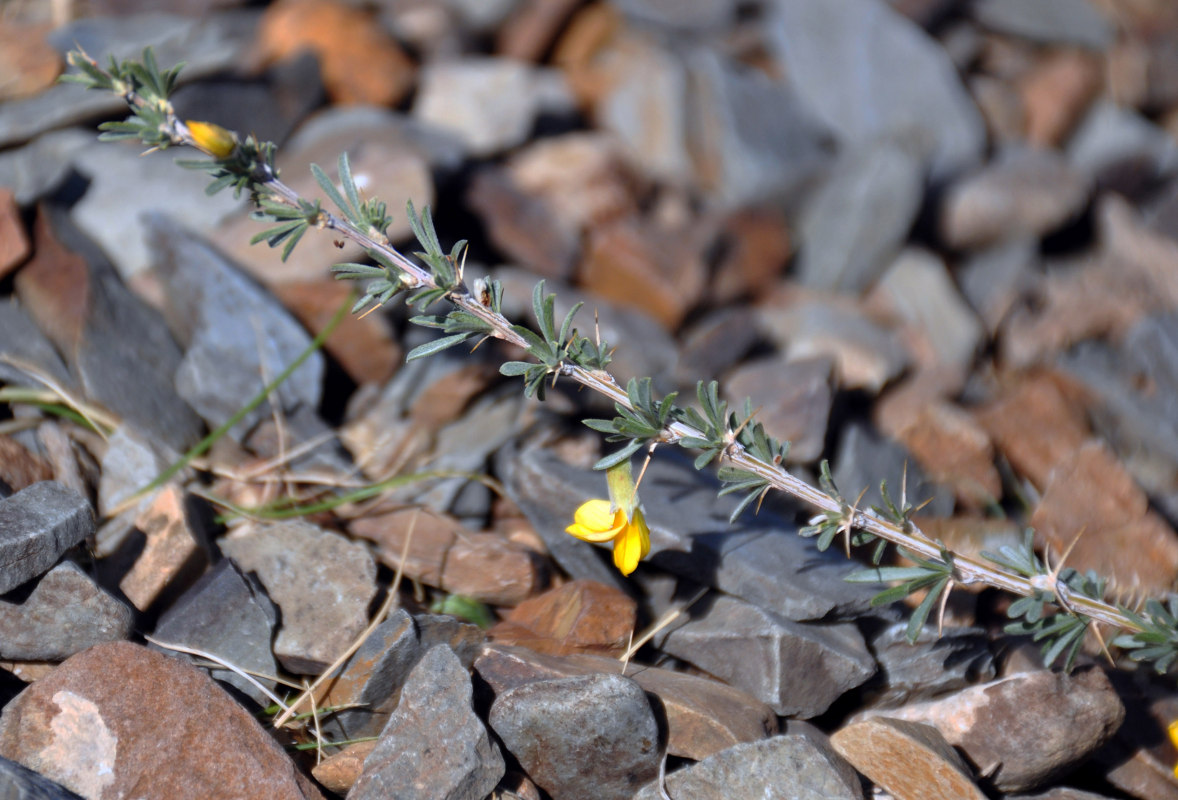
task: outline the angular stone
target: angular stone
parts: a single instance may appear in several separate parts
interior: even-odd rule
[[[927,404],[915,417],[900,423],[892,435],[904,445],[931,479],[953,489],[959,502],[971,509],[983,508],[999,501],[1003,493],[1001,477],[994,463],[994,446],[988,434],[975,417],[957,405],[945,402]]]
[[[1041,236],[1059,227],[1077,215],[1088,201],[1088,181],[1071,167],[1063,157],[1051,151],[1009,148],[983,169],[953,185],[943,199],[941,211],[941,233],[949,246],[962,249],[984,247],[1012,237]]]
[[[897,137],[881,139],[843,153],[824,183],[805,206],[798,231],[801,243],[796,272],[799,282],[808,288],[859,293],[869,288],[888,266],[907,237],[921,205],[923,195],[925,166],[910,139],[902,140]]]
[[[22,661],[27,660],[60,661],[97,643],[122,640],[130,636],[134,619],[132,609],[103,590],[74,563],[66,561],[53,568],[36,583],[28,597],[20,601],[0,598],[0,658]]]
[[[1029,3],[1018,0],[980,0],[971,10],[974,17],[982,26],[994,31],[1026,38],[1045,44],[1077,45],[1100,51],[1106,49],[1112,42],[1115,32],[1110,20],[1106,19],[1089,0],[1039,0]]]
[[[901,706],[914,700],[929,698],[966,688],[980,680],[991,680],[995,673],[994,659],[984,630],[976,628],[950,628],[940,631],[927,627],[921,629],[915,642],[911,644],[907,638],[907,621],[886,626],[869,639],[869,646],[879,665],[876,678],[863,691],[872,696],[872,704],[881,707]]]
[[[945,51],[920,28],[882,3],[859,0],[834,4],[821,0],[778,0],[772,5],[766,25],[770,48],[784,66],[796,91],[846,143],[864,143],[889,134],[919,138],[932,149],[931,173],[934,179],[942,179],[978,162],[985,142],[984,125]]]
[[[46,460],[36,455],[15,439],[6,435],[0,435],[0,495],[2,499],[37,482],[52,479],[52,469]]]
[[[94,144],[94,135],[92,129],[71,128],[49,132],[20,147],[14,147],[0,152],[0,186],[5,186],[13,192],[17,205],[24,207],[31,206],[58,189],[72,171],[72,155]]]
[[[0,502],[0,595],[51,569],[65,551],[94,534],[93,512],[87,500],[76,492],[54,481],[45,481],[25,488]]]
[[[822,111],[816,116],[809,107],[805,87],[799,82],[787,85],[771,79],[759,71],[743,69],[709,49],[700,48],[691,55],[689,79],[693,92],[692,114],[688,117],[687,140],[696,180],[724,207],[731,209],[793,195],[827,165],[830,157],[830,137]],[[644,109],[640,104],[636,113],[644,119]]]
[[[373,13],[337,0],[289,0],[272,5],[262,17],[253,58],[262,63],[279,61],[309,50],[315,54],[321,66],[324,83],[333,102],[340,104],[363,104],[379,106],[396,106],[412,88],[414,76],[414,64]]]
[[[540,69],[512,60],[496,58],[468,58],[461,61],[439,62],[426,65],[421,71],[413,111],[414,117],[457,134],[472,156],[488,156],[514,147],[526,139],[539,113],[553,106],[552,99],[556,99],[556,106],[565,105],[571,107],[571,96],[557,73]]]
[[[138,795],[183,800],[213,797],[286,797],[304,800],[323,800],[320,793],[255,719],[202,672],[182,662],[129,643],[100,644],[70,658],[49,675],[33,684],[8,706],[0,720],[0,754],[33,769],[88,798]]]
[[[835,732],[830,738],[834,749],[874,783],[899,800],[919,800],[930,797],[951,797],[963,800],[983,800],[986,796],[972,780],[969,767],[938,731],[932,726],[885,717],[878,717],[862,722],[852,723]]]
[[[14,297],[0,304],[0,378],[5,382],[20,386],[43,388],[44,384],[42,379],[46,376],[64,388],[74,388],[74,384],[65,365],[49,340],[38,328],[22,305]],[[32,369],[28,372],[14,364],[29,364]]]
[[[474,624],[462,621],[456,617],[448,614],[429,613],[415,615],[414,618],[423,652],[439,644],[443,644],[449,647],[465,668],[469,670],[486,643],[487,637],[482,628]]]
[[[722,255],[712,275],[712,280],[706,295],[719,305],[727,304],[739,299],[759,296],[771,286],[784,269],[794,249],[789,226],[783,214],[771,207],[753,207],[738,210],[725,219],[716,244],[721,248]]]
[[[58,211],[42,210],[34,226],[36,253],[16,277],[16,291],[27,312],[66,358],[87,399],[105,407],[147,435],[181,452],[195,442],[200,432],[200,419],[184,403],[172,382],[181,360],[181,352],[160,314],[125,287],[103,253],[81,235]]]
[[[1069,675],[1045,670],[1015,674],[987,684],[968,688],[951,696],[886,712],[889,717],[936,726],[948,743],[960,749],[1000,791],[1025,791],[1041,785],[1079,765],[1113,735],[1125,717],[1125,709],[1101,668],[1083,668]],[[864,772],[861,761],[850,759]]]
[[[278,619],[276,608],[254,579],[242,573],[228,558],[219,561],[169,607],[159,620],[152,635],[154,639],[166,644],[176,644],[214,654],[231,664],[254,674],[254,678],[272,691],[276,682],[261,676],[276,674],[279,669],[270,645]],[[270,699],[255,686],[230,670],[207,667],[210,676],[233,686],[262,705],[269,705]],[[169,650],[167,654],[192,661],[190,656]]]
[[[627,662],[624,674],[660,700],[662,713],[666,718],[667,738],[666,749],[669,754],[699,760],[740,742],[755,741],[770,735],[777,730],[776,716],[769,707],[744,692],[722,683],[700,676]],[[542,654],[526,648],[491,642],[473,664],[481,679],[495,695],[532,681],[598,674],[619,674],[621,663],[616,659],[584,654],[560,656]]]
[[[207,537],[197,521],[190,516],[187,497],[179,487],[173,484],[164,488],[140,514],[135,525],[147,537],[144,549],[132,568],[119,583],[119,588],[138,610],[145,611],[164,593],[176,596],[203,572],[209,561]]]
[[[670,332],[678,328],[688,311],[699,301],[706,283],[706,268],[702,256],[703,242],[690,230],[676,231],[664,230],[630,219],[594,229],[589,235],[584,259],[578,273],[586,289],[621,306],[641,310],[659,322]]]
[[[738,500],[729,496],[716,498],[719,484],[694,468],[685,458],[662,450],[646,470],[641,495],[651,533],[651,553],[646,560],[654,566],[696,582],[706,582],[790,619],[815,619],[853,614],[867,609],[872,590],[841,580],[853,568],[835,552],[819,552],[811,539],[796,537],[794,526],[764,513],[757,517],[743,516],[734,523],[728,522]],[[524,510],[556,559],[572,575],[627,589],[615,568],[596,556],[593,547],[564,533],[577,506],[585,500],[605,495],[601,474],[569,464],[541,446],[531,446],[518,453],[501,450],[498,474],[504,475],[508,490]]]
[[[509,176],[495,168],[483,168],[476,173],[467,192],[466,202],[481,219],[493,244],[509,259],[545,277],[566,280],[571,278],[580,249],[579,232],[562,221],[544,198],[530,195],[516,185]]]
[[[617,589],[591,580],[575,580],[524,601],[511,611],[490,634],[492,639],[509,644],[520,644],[538,652],[555,654],[588,653],[618,656],[625,650],[634,632],[637,614],[635,600]]]
[[[186,349],[175,375],[176,389],[212,428],[223,424],[310,345],[310,337],[270,295],[248,280],[207,244],[164,216],[153,215],[147,219],[157,260],[156,271],[164,286],[169,323]],[[324,363],[321,353],[314,353],[261,405],[235,426],[230,435],[240,439],[255,423],[271,414],[269,402],[276,401],[288,412],[301,405],[316,409],[321,394]]]
[[[372,740],[353,743],[325,758],[311,769],[312,776],[325,788],[340,795],[346,795],[359,778],[363,771],[364,762],[376,747],[377,742]]]
[[[903,251],[890,265],[877,286],[874,296],[886,304],[894,314],[906,322],[915,343],[908,346],[917,353],[917,360],[927,366],[949,365],[966,373],[983,342],[982,326],[955,286],[944,261],[928,251],[910,248]]]
[[[1095,439],[1082,445],[1052,471],[1042,498],[1031,519],[1032,526],[1046,541],[1057,558],[1068,551],[1067,564],[1082,572],[1092,570],[1109,579],[1121,591],[1138,592],[1148,596],[1167,591],[1178,571],[1178,534],[1161,516],[1148,509],[1148,497],[1104,442]]]
[[[439,645],[430,649],[410,674],[402,691],[400,702],[388,721],[375,748],[365,761],[364,771],[348,795],[351,800],[375,800],[392,797],[427,800],[441,797],[470,800],[487,796],[505,773],[503,757],[472,708],[472,691],[470,677],[449,648]]]
[[[656,782],[648,785],[634,795],[634,800],[658,800],[662,797],[711,797],[744,798],[788,796],[794,800],[859,800],[863,795],[859,777],[854,770],[833,748],[825,736],[815,728],[791,722],[790,732],[758,742],[739,744],[710,756],[700,762],[666,777],[666,795],[662,794]]]
[[[828,624],[809,624],[793,622],[736,599],[721,595],[716,597],[704,615],[670,631],[661,642],[661,649],[756,697],[771,706],[778,714],[805,719],[823,714],[842,693],[863,683],[876,671],[876,665],[856,627],[850,623]]]
[[[0,757],[0,795],[11,800],[84,800],[81,796],[67,789],[60,784],[47,778],[40,774],[6,758]]]
[[[366,626],[368,607],[375,593],[376,566],[372,557],[362,545],[303,521],[251,526],[219,541],[221,548],[243,571],[256,572],[267,593],[281,611],[282,624],[274,643],[274,652],[286,669],[297,674],[315,674],[326,668]]]
[[[694,387],[699,380],[707,381],[719,378],[721,374],[733,365],[739,363],[758,341],[758,335],[755,327],[749,325],[747,311],[740,307],[729,307],[717,310],[686,326],[678,337],[681,343],[680,357],[675,371],[676,383],[683,388]]]
[[[320,708],[358,705],[323,717],[323,730],[336,740],[361,738],[378,735],[388,722],[390,713],[395,708],[405,681],[425,650],[421,645],[416,627],[411,617],[402,609],[398,609],[377,628],[323,687],[316,697],[316,703]]]
[[[791,361],[765,358],[747,362],[728,373],[724,382],[725,394],[738,410],[746,397],[750,400],[758,421],[764,425],[767,433],[782,442],[790,442],[786,463],[801,464],[815,462],[823,453],[832,400],[832,361],[824,356]]]
[[[790,360],[819,356],[828,356],[835,360],[838,386],[845,389],[861,389],[874,393],[905,369],[910,359],[896,331],[870,320],[857,305],[840,298],[804,294],[788,289],[767,298],[754,309],[757,326],[769,338],[778,343]]]
[[[0,185],[0,278],[11,272],[27,258],[31,251],[31,244],[21,219],[13,190]]]
[[[658,727],[645,693],[635,682],[614,673],[536,681],[505,691],[495,699],[488,718],[490,726],[536,784],[552,796],[574,800],[621,800],[632,797],[636,789],[658,774]]]
[[[1019,81],[1018,88],[1026,114],[1026,129],[1025,142],[1032,146],[1048,148],[1057,146],[1065,140],[1082,117],[1093,99],[1100,93],[1103,83],[1102,61],[1094,54],[1073,48],[1062,48],[1045,54],[1038,64]]]

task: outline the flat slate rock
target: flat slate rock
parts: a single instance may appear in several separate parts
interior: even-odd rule
[[[270,645],[278,618],[277,610],[255,579],[244,573],[228,558],[219,561],[169,607],[159,620],[152,635],[154,639],[167,644],[177,644],[211,653],[244,670],[265,675],[275,675],[279,669]],[[270,701],[258,688],[233,671],[208,667],[209,676],[232,685],[260,704],[267,705]],[[263,678],[255,678],[272,691],[276,682]],[[190,656],[166,650],[169,655],[191,660]]]
[[[825,735],[810,725],[791,723],[789,732],[762,741],[737,744],[666,777],[666,791],[672,798],[723,798],[727,800],[863,800],[865,795],[858,774],[834,749]],[[645,786],[634,796],[634,800],[659,800],[667,796],[660,793],[657,782]]]
[[[53,481],[44,481],[28,487],[0,502],[0,595],[51,569],[65,551],[93,535],[95,529],[92,509],[87,500],[75,491]]]
[[[629,800],[635,791],[658,773],[658,726],[646,694],[636,682],[617,674],[598,674],[586,676],[535,681],[502,692],[492,705],[488,719],[492,729],[536,784],[552,796],[567,800]]]
[[[471,677],[448,646],[438,645],[429,650],[409,675],[396,710],[389,719],[375,748],[365,761],[363,773],[348,794],[349,800],[382,800],[395,797],[401,800],[482,800],[493,790],[505,773],[504,757],[472,707]]]
[[[99,643],[127,639],[132,631],[134,616],[131,608],[102,589],[84,572],[72,562],[66,561],[55,567],[42,577],[23,601],[0,597],[0,658],[21,661],[61,661],[78,652]]]

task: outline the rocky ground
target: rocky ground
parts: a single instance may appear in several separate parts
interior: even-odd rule
[[[361,257],[352,244],[310,234],[287,262],[261,244],[243,198],[204,195],[205,174],[175,167],[173,153],[96,140],[96,123],[121,117],[119,99],[55,83],[69,48],[187,63],[174,101],[181,115],[276,141],[285,181],[318,196],[308,165],[332,167],[345,149],[362,189],[390,203],[397,242],[409,245],[404,200],[433,207],[444,244],[468,237],[467,275],[501,279],[508,316],[526,322],[538,278],[613,345],[618,377],[651,376],[660,394],[716,378],[731,401],[749,397],[771,434],[792,442],[786,466],[813,482],[825,457],[843,494],[877,504],[880,480],[920,503],[919,527],[962,554],[1018,546],[1028,525],[1051,562],[1099,572],[1122,603],[1167,595],[1178,576],[1178,11],[1172,0],[389,0],[364,5],[318,0],[264,3],[116,0],[72,4],[26,1],[0,7],[0,783],[24,798],[732,798],[1178,798],[1167,726],[1178,717],[1174,679],[1103,659],[1092,640],[1071,673],[1043,668],[1036,645],[1002,633],[1009,596],[962,588],[914,646],[905,642],[906,606],[870,607],[876,587],[842,581],[858,564],[795,535],[812,511],[780,497],[728,524],[736,500],[668,448],[659,449],[641,485],[653,552],[629,579],[614,570],[608,552],[565,535],[575,507],[606,490],[592,464],[609,448],[578,420],[611,413],[600,400],[559,384],[541,405],[496,371],[514,352],[488,344],[404,364],[405,352],[429,338],[400,306],[346,322],[269,399],[154,493],[135,494],[290,365],[348,298],[326,267]]]

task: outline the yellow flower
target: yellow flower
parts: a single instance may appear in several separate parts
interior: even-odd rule
[[[591,499],[582,504],[575,512],[574,524],[565,529],[567,533],[585,541],[600,543],[612,541],[614,546],[614,563],[621,573],[627,576],[634,571],[639,561],[650,552],[650,531],[637,501],[636,490],[631,476],[629,460],[608,470],[607,478],[611,500]]]
[[[1168,727],[1168,731],[1169,737],[1174,747],[1178,748],[1178,720],[1170,723]],[[1178,765],[1176,765],[1174,769],[1174,774],[1177,779],[1178,777]]]
[[[236,135],[221,126],[211,123],[196,121],[185,121],[185,125],[191,135],[194,145],[204,152],[218,159],[226,158],[231,155],[237,146]]]

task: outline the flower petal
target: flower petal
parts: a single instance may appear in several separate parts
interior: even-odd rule
[[[592,499],[584,503],[576,510],[574,524],[566,528],[566,532],[582,540],[593,542],[604,542],[615,538],[626,524],[625,514],[620,511],[613,511],[609,502],[603,499]]]
[[[625,526],[625,530],[615,539],[614,550],[614,563],[621,573],[627,576],[633,572],[638,564],[650,551],[649,530],[640,511],[636,509],[633,521]]]

